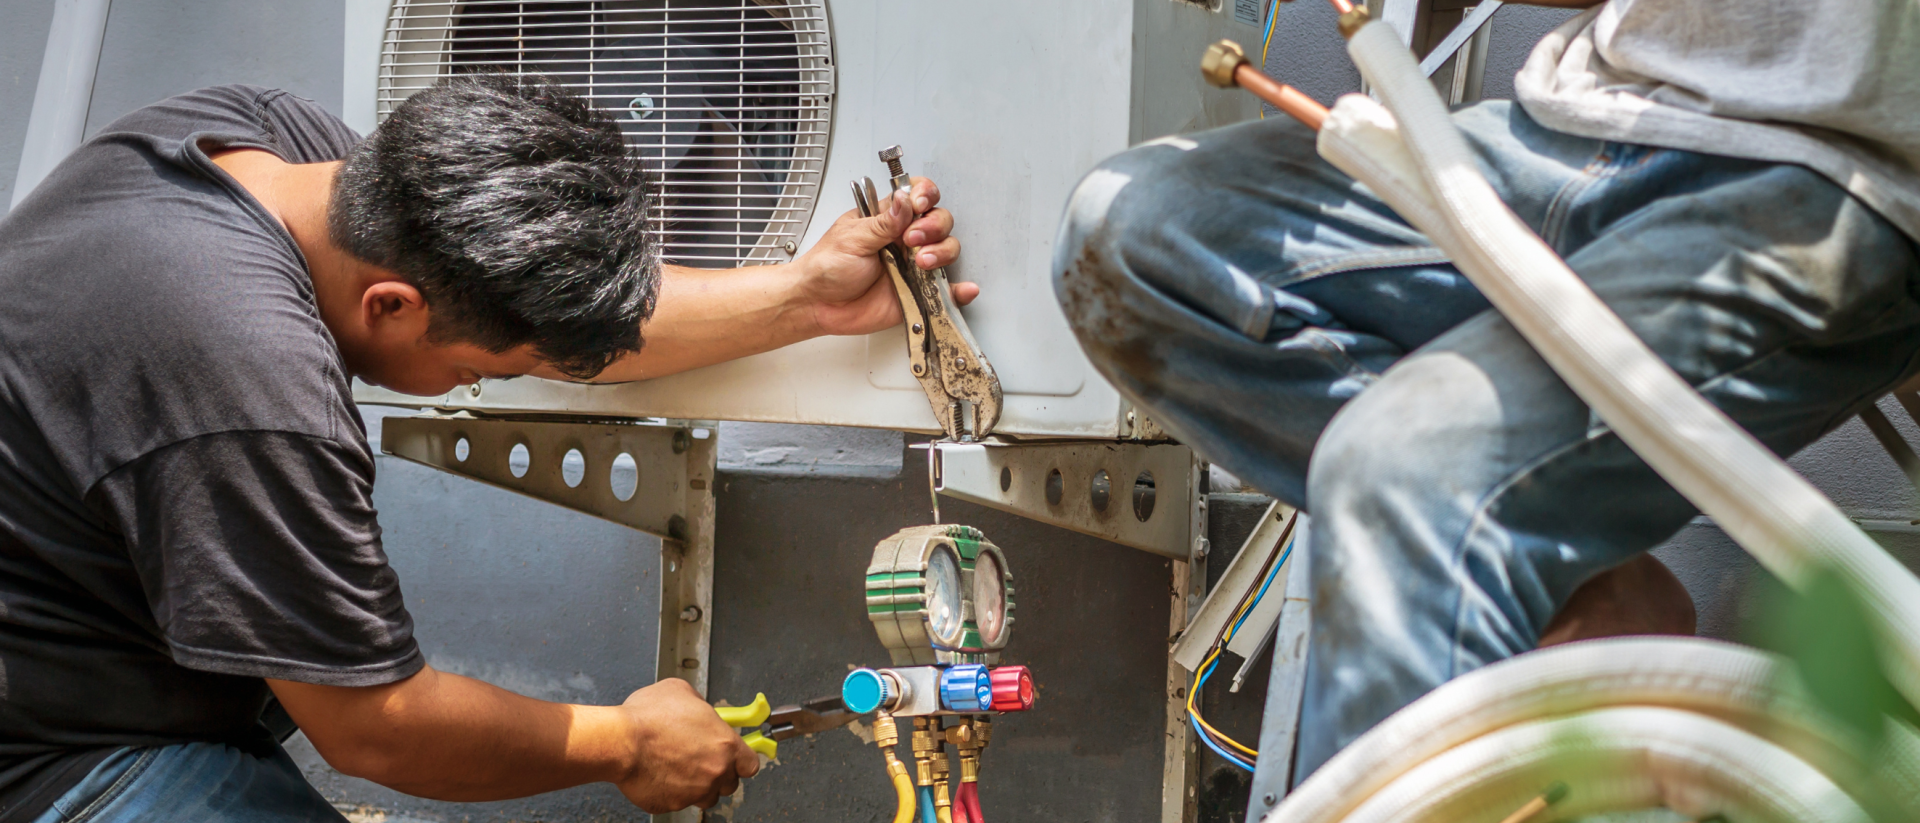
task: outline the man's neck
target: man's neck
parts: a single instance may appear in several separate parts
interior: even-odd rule
[[[240,149],[212,154],[212,161],[236,179],[288,232],[306,260],[322,322],[340,338],[343,321],[357,314],[369,267],[333,244],[328,230],[327,215],[333,179],[342,164],[338,162],[303,164],[288,163],[270,152],[253,149]]]

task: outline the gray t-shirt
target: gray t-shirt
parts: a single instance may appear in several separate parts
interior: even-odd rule
[[[1515,80],[1516,98],[1533,118],[1553,130],[1590,137],[1807,166],[1836,182],[1910,236],[1920,240],[1920,2],[1912,0],[1615,0],[1573,19],[1540,42]]]
[[[225,85],[172,98],[121,117],[67,158],[0,225],[0,514],[0,820],[16,820],[55,798],[109,747],[216,740],[264,751],[273,741],[262,717],[271,697],[262,677],[355,687],[397,681],[423,666],[396,578],[383,551],[371,496],[374,466],[339,350],[319,317],[305,260],[288,232],[206,155],[221,147],[257,147],[297,163],[339,160],[358,137],[316,104],[280,91]]]

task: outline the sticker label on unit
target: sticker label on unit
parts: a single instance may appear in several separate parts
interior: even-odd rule
[[[1234,6],[1234,16],[1237,21],[1251,26],[1258,27],[1262,26],[1263,20],[1262,9],[1265,4],[1262,0],[1233,0]],[[1266,0],[1266,2],[1274,2],[1278,0]]]

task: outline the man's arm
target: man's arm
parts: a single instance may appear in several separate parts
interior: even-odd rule
[[[852,212],[841,215],[816,245],[791,263],[726,270],[664,266],[656,312],[644,326],[644,348],[612,364],[593,382],[622,382],[658,377],[775,349],[818,336],[867,334],[897,325],[903,319],[896,295],[876,256],[881,248],[898,239],[915,248],[916,262],[925,269],[948,265],[958,257],[959,242],[950,236],[952,215],[938,206],[939,192],[932,182],[916,177],[909,209],[906,195],[895,195],[884,201],[890,208],[868,219]],[[963,306],[979,292],[974,284],[955,284],[954,299]],[[561,376],[542,369],[535,375],[557,379]]]
[[[375,687],[336,687],[269,679],[272,690],[324,759],[338,771],[417,796],[450,801],[478,801],[517,798],[593,782],[612,782],[642,810],[655,814],[695,805],[709,807],[758,770],[758,758],[686,682],[671,678],[635,692],[620,706],[565,705],[532,699],[475,680],[427,668],[402,681]]]

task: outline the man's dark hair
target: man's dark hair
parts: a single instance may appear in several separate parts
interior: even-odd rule
[[[409,98],[349,154],[334,181],[328,217],[331,241],[363,261],[391,270],[421,291],[431,309],[430,340],[471,342],[497,354],[528,343],[541,360],[571,377],[586,379],[642,345],[639,325],[654,312],[659,280],[658,246],[647,225],[654,189],[609,116],[544,77],[477,73],[446,80]]]

